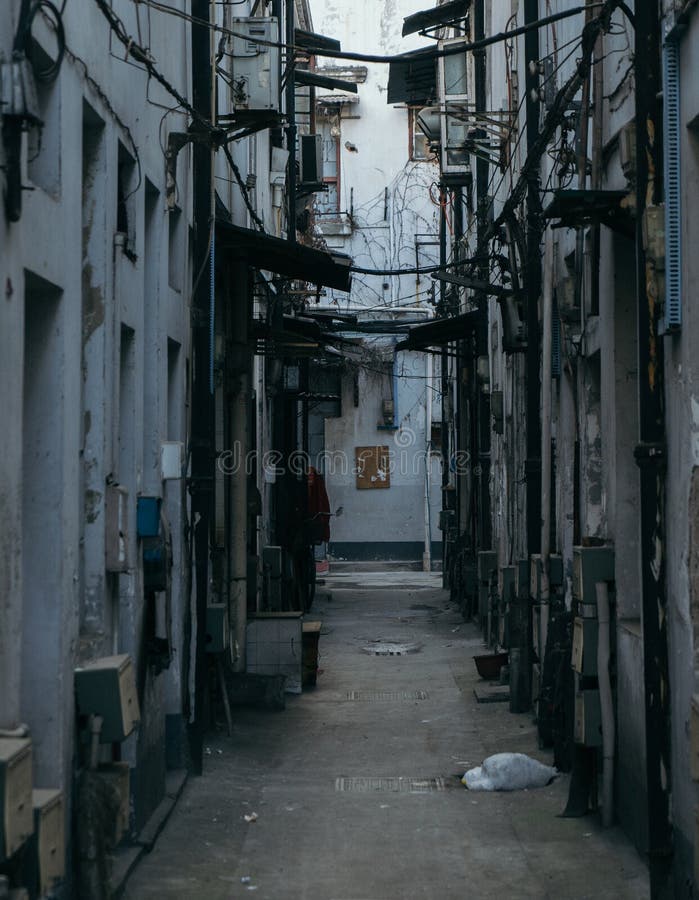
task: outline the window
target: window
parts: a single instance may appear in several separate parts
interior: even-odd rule
[[[119,140],[118,145],[118,153],[116,230],[125,236],[124,254],[132,261],[136,260],[135,247],[135,220],[136,216],[135,203],[138,180],[135,160]]]
[[[316,210],[322,216],[330,216],[337,215],[340,211],[340,119],[339,110],[335,110],[328,115],[318,118],[318,125],[322,140],[323,181],[327,186],[327,192],[319,192],[316,196]]]
[[[428,138],[420,128],[417,122],[417,117],[421,110],[421,107],[411,107],[408,109],[409,121],[409,153],[411,161],[424,161],[431,160],[434,155],[430,149]]]

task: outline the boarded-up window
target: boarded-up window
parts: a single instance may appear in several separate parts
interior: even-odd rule
[[[389,450],[388,446],[372,446],[355,448],[356,460],[356,489],[373,489],[390,487]]]

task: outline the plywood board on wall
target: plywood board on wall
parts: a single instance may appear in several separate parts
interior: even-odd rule
[[[355,447],[355,459],[356,485],[357,489],[378,489],[390,487],[389,450],[388,446]]]

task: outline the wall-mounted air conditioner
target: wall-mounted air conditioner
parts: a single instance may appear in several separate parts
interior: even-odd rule
[[[279,111],[280,105],[279,61],[279,36],[278,19],[271,17],[253,17],[251,18],[234,18],[230,27],[233,34],[231,41],[230,70],[233,108],[236,113],[257,113]]]
[[[299,178],[300,184],[320,184],[323,180],[322,136],[318,134],[300,135]]]

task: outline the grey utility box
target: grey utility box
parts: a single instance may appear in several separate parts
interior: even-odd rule
[[[208,605],[206,615],[206,650],[210,653],[221,653],[225,651],[228,645],[228,613],[227,604],[222,603]]]
[[[597,676],[598,622],[596,618],[588,618],[576,617],[574,621],[572,652],[572,667],[578,674],[586,676]]]
[[[302,629],[303,623],[302,612],[258,612],[248,622],[246,636],[246,672],[262,675],[273,675],[282,674],[286,676],[285,691],[292,693],[302,693],[303,634]]]
[[[100,715],[103,720],[99,742],[106,743],[123,741],[140,721],[140,714],[133,667],[129,655],[119,655],[93,660],[76,669],[74,673],[77,705],[81,715]]]
[[[615,574],[614,569],[614,550],[613,546],[591,547],[578,546],[573,548],[573,595],[578,602],[588,605],[596,605],[596,582],[613,582]]]
[[[35,835],[32,848],[32,864],[36,870],[40,897],[47,896],[64,877],[65,871],[64,805],[62,792],[57,789],[35,789],[33,793],[33,808]]]
[[[33,832],[32,791],[32,744],[30,738],[0,738],[0,862],[7,860],[20,848]]]
[[[477,568],[478,580],[485,583],[489,582],[493,574],[497,569],[497,553],[494,551],[479,551],[477,555]]]
[[[529,558],[519,559],[516,565],[516,584],[515,588],[517,599],[522,600],[530,598],[530,567]]]
[[[541,597],[542,569],[542,558],[540,554],[532,554],[530,558],[530,588],[531,596],[538,601]],[[556,554],[549,555],[549,588],[553,589],[562,587],[564,582],[563,575],[563,561],[561,556]]]
[[[584,690],[578,692],[575,697],[574,739],[576,743],[589,747],[598,747],[602,745],[601,714],[599,690]]]

